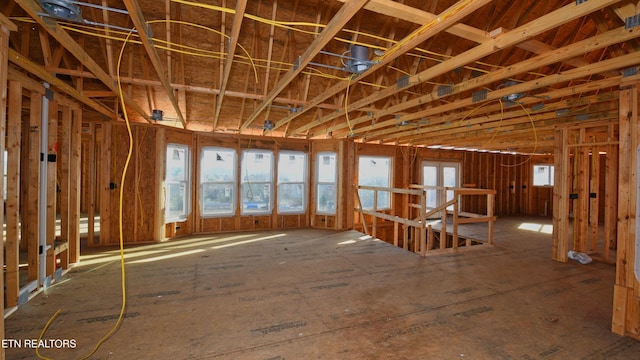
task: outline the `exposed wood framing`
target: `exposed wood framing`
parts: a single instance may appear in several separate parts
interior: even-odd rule
[[[376,63],[357,77],[352,77],[349,83],[342,82],[337,84],[315,98],[311,100],[309,105],[296,113],[276,122],[276,128],[288,123],[301,114],[307,109],[346,89],[350,86],[350,82],[356,83],[359,79],[363,78],[388,64],[395,59],[444,29],[451,26],[466,16],[489,2],[485,0],[470,1],[472,2],[461,1],[446,10],[435,19],[433,19],[412,33],[404,39],[396,43],[396,45],[385,52],[384,56],[378,59]],[[334,119],[339,116],[344,115],[345,109],[340,110],[317,120],[314,125],[322,124]],[[365,97],[369,102],[361,100],[349,106],[351,111],[375,102],[371,97]],[[298,133],[309,129],[304,126],[291,130],[292,133]],[[392,95],[385,92],[385,96],[376,98],[379,99]],[[377,92],[381,94],[384,90]],[[396,88],[391,86],[389,89]]]
[[[39,196],[40,177],[41,131],[41,119],[42,109],[41,94],[32,91],[30,97],[29,129],[28,138],[28,167],[28,182],[26,206],[26,221],[22,218],[22,226],[26,228],[26,237],[28,256],[28,280],[32,281],[36,280],[40,283],[38,272],[39,259],[38,255],[39,245],[38,241],[39,235],[38,231],[40,226],[45,226],[45,224],[41,224],[38,215],[40,207]]]
[[[213,129],[217,128],[217,125],[225,94],[234,59],[236,48],[238,43],[238,39],[242,26],[242,22],[247,2],[247,0],[237,0],[236,7],[231,31],[229,43],[222,76],[222,84],[220,88],[219,96],[217,98],[217,104],[215,108],[215,112],[213,124]]]
[[[71,121],[70,128],[70,140],[69,183],[69,197],[68,201],[69,207],[69,235],[68,242],[69,246],[68,255],[68,261],[72,263],[79,263],[80,255],[80,202],[81,186],[80,182],[81,152],[82,110],[73,108],[70,120]]]
[[[7,85],[8,63],[7,56],[10,31],[16,31],[15,25],[0,13],[0,152],[2,159],[0,159],[0,168],[4,169],[5,136],[7,129]],[[0,303],[4,306],[4,297],[5,280],[3,276],[0,280],[0,293],[3,297]],[[4,329],[4,319],[0,321],[0,338],[4,339],[5,330]],[[4,247],[0,247],[0,265],[3,265],[3,261],[5,251]],[[4,219],[5,215],[4,207],[0,207],[0,219]],[[5,359],[5,353],[4,348],[0,350],[0,359]],[[0,180],[0,188],[4,188],[4,178]]]
[[[23,9],[26,12],[55,39],[61,44],[74,56],[105,85],[117,95],[119,92],[117,85],[111,78],[84,50],[61,26],[55,22],[51,23],[46,22],[43,18],[38,15],[42,10],[35,0],[15,0]],[[149,115],[138,106],[128,95],[124,95],[125,103],[149,121]]]
[[[136,28],[140,39],[158,76],[168,98],[173,106],[175,112],[183,127],[186,127],[186,123],[185,118],[181,111],[170,83],[170,79],[162,68],[161,61],[151,41],[148,31],[148,24],[145,20],[141,10],[136,1],[130,0],[124,0],[125,5],[129,12],[129,15]]]
[[[76,99],[102,114],[110,118],[114,118],[115,114],[110,110],[104,107],[105,106],[84,95],[71,86],[57,78],[48,72],[42,67],[37,65],[15,51],[9,48],[9,58],[11,62],[33,74],[34,74],[44,81],[50,84],[66,94],[71,96]]]
[[[54,275],[56,263],[55,258],[56,220],[56,190],[57,168],[56,164],[57,158],[57,138],[59,119],[58,108],[58,104],[55,98],[49,102],[48,135],[48,149],[42,149],[44,158],[40,161],[47,161],[47,178],[39,180],[46,182],[47,189],[46,206],[46,225],[41,223],[41,226],[46,226],[46,243],[47,247],[46,254],[46,276],[54,280]]]
[[[640,128],[638,127],[640,103],[640,98],[638,87],[634,87],[620,91],[620,135],[619,152],[620,168],[618,180],[618,238],[616,276],[614,291],[612,330],[615,333],[640,338],[640,283],[634,274],[634,266],[636,254],[635,244],[636,240],[636,218],[637,214],[636,203],[638,195],[637,178],[637,150],[640,137]]]
[[[112,125],[109,123],[103,123],[101,126],[101,144],[100,148],[101,160],[98,178],[99,182],[100,210],[99,209],[100,219],[100,233],[99,238],[89,245],[95,245],[96,241],[103,246],[112,242],[111,225],[111,220],[114,215],[114,211],[110,205],[111,192],[115,189],[116,183],[111,178],[116,174],[112,174],[112,153],[114,150],[112,146]]]
[[[86,182],[87,184],[87,220],[88,224],[87,231],[87,244],[91,245],[96,243],[95,232],[96,197],[96,192],[98,181],[96,177],[97,173],[96,162],[96,125],[93,123],[89,123],[89,140],[87,146],[87,160],[86,158],[87,178]]]
[[[291,69],[274,87],[258,107],[240,127],[244,129],[252,123],[263,110],[270,105],[273,100],[293,81],[312,60],[315,55],[327,44],[358,11],[366,4],[368,0],[351,0],[340,8],[339,12],[335,15],[322,32],[304,52],[299,58],[298,64]]]
[[[9,99],[7,119],[7,142],[6,146],[8,155],[7,172],[6,226],[6,243],[5,248],[6,270],[6,307],[12,307],[18,305],[18,297],[20,285],[19,274],[19,247],[20,235],[19,228],[20,218],[19,214],[20,204],[20,171],[21,135],[22,107],[22,87],[19,82],[9,81]]]

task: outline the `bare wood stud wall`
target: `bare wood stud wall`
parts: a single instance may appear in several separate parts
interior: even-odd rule
[[[22,137],[21,132],[22,128],[21,124],[22,116],[22,87],[20,83],[13,81],[9,81],[9,101],[7,121],[7,150],[8,154],[7,175],[6,225],[6,246],[5,250],[6,266],[6,306],[11,307],[16,306],[18,302],[18,295],[20,286],[19,273],[19,243],[20,237],[19,228],[20,218],[19,213],[20,205],[19,201],[20,197],[20,164],[21,142]]]
[[[634,271],[635,257],[640,255],[635,253],[636,230],[636,218],[637,214],[636,201],[638,195],[636,170],[638,162],[637,151],[640,135],[639,119],[640,101],[638,85],[620,91],[620,138],[619,149],[620,171],[618,179],[618,232],[616,278],[614,289],[614,296],[612,330],[615,333],[640,339],[640,282],[635,278]]]
[[[8,49],[9,35],[11,31],[17,31],[16,26],[3,15],[0,13],[0,156],[0,169],[4,169],[4,159],[6,127],[7,111],[7,87],[8,65],[8,57],[7,59]],[[3,295],[0,299],[0,304],[4,306],[4,277],[0,277],[0,295]],[[0,338],[4,340],[4,318],[0,322]],[[0,247],[0,265],[3,264],[4,251],[3,247]],[[0,350],[0,359],[5,359],[5,353],[4,348]],[[4,207],[0,207],[0,219],[4,219]],[[4,189],[4,177],[0,181],[0,189]]]

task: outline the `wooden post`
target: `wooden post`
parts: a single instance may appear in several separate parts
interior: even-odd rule
[[[377,238],[377,216],[373,215],[375,216],[372,216],[372,237]],[[377,208],[377,198],[378,194],[377,190],[374,190],[373,205],[373,212],[377,214],[378,209]],[[340,199],[340,197],[337,198]]]
[[[556,129],[555,134],[554,165],[555,169],[553,193],[553,224],[552,247],[552,259],[561,262],[567,262],[569,235],[569,180],[567,176],[569,172],[569,151],[566,145],[568,129]]]
[[[421,225],[420,230],[420,247],[419,245],[421,257],[422,256],[426,256],[427,246],[427,228],[425,223],[424,221]]]
[[[70,153],[72,112],[69,107],[65,107],[60,110],[62,115],[60,125],[61,131],[59,152],[57,157],[59,166],[58,169],[60,175],[59,178],[60,202],[59,206],[60,212],[60,222],[61,226],[60,239],[63,243],[58,245],[65,247],[67,250],[59,253],[60,259],[60,265],[63,269],[67,269],[69,264],[69,254],[68,250],[69,240],[70,216],[69,212],[70,182]]]
[[[494,215],[495,194],[495,190],[494,192],[487,195],[487,215],[490,219],[488,223],[488,243],[493,245],[494,223],[493,217]]]
[[[615,226],[617,217],[617,185],[618,163],[617,159],[618,151],[618,146],[608,145],[605,161],[605,204],[604,227],[604,258],[609,259],[610,253],[610,249],[614,249],[616,246],[617,231]],[[608,126],[608,136],[609,142],[617,140],[614,125],[613,123]]]
[[[19,288],[19,243],[20,239],[19,228],[20,217],[19,212],[20,186],[20,163],[22,119],[22,85],[18,82],[11,81],[9,84],[9,98],[7,122],[7,188],[6,211],[6,290],[7,307],[16,306],[18,302]]]
[[[101,124],[102,129],[101,150],[101,159],[99,180],[100,182],[100,229],[99,243],[103,245],[112,243],[111,234],[111,217],[112,211],[111,206],[111,176],[112,150],[111,146],[112,138],[111,134],[112,130],[112,125],[108,123]]]
[[[89,125],[90,137],[87,147],[87,193],[87,244],[90,246],[97,243],[96,242],[100,240],[95,238],[95,221],[96,199],[96,155],[95,157],[96,149],[96,126],[92,121]]]
[[[46,211],[46,242],[47,246],[46,267],[46,275],[53,277],[56,265],[55,256],[56,220],[56,186],[57,172],[56,161],[53,157],[49,159],[49,155],[57,157],[56,145],[57,141],[58,115],[58,106],[57,101],[53,100],[49,104],[48,133],[48,149],[43,149],[44,156],[47,163],[47,179],[42,179],[46,182],[47,188]]]
[[[456,200],[453,205],[453,219],[452,240],[452,245],[454,249],[458,249],[458,201]],[[454,190],[454,197],[458,196],[456,192]],[[446,194],[446,189],[445,192]]]
[[[0,168],[4,169],[4,160],[5,140],[7,120],[7,89],[8,61],[7,57],[9,36],[10,31],[17,31],[16,26],[3,15],[0,12],[0,155]],[[4,309],[4,277],[0,277],[0,304]],[[4,320],[0,320],[0,338],[4,339],[5,335],[4,324]],[[3,265],[4,248],[0,245],[0,265]],[[4,360],[6,355],[3,347],[0,351],[0,360]],[[0,219],[4,219],[4,207],[0,207]],[[4,177],[0,178],[0,189],[4,189]]]
[[[447,246],[448,239],[447,232],[447,223],[446,225],[447,212],[446,208],[442,210],[441,211],[441,222],[440,245],[440,249],[445,249]],[[446,202],[446,190],[445,191],[444,188],[437,190],[441,192],[441,195],[442,203]]]
[[[165,129],[159,128],[156,133],[156,138],[155,151],[156,155],[155,178],[155,187],[156,193],[154,205],[154,241],[159,242],[163,241],[165,238],[165,193],[164,189],[165,167],[166,148],[165,139]]]
[[[77,263],[80,257],[80,210],[81,180],[80,176],[81,160],[81,149],[82,113],[82,109],[74,109],[72,113],[71,122],[71,140],[70,151],[69,192],[69,244],[68,257],[67,261]]]
[[[639,118],[638,113],[640,109],[638,86],[632,88],[621,90],[619,96],[619,159],[618,194],[618,241],[615,284],[614,291],[612,325],[612,331],[617,334],[640,338],[640,282],[635,278],[634,271],[635,257],[640,255],[636,253],[635,245],[636,237],[636,218],[637,214],[636,203],[638,194],[636,169],[638,160],[637,150],[640,137]]]
[[[399,223],[396,221],[394,221],[394,228],[393,232],[394,246],[396,246],[397,247],[399,243],[398,234]]]
[[[599,205],[599,193],[600,163],[598,147],[593,145],[591,148],[591,161],[589,175],[589,222],[589,245],[588,249],[595,252],[598,248]]]
[[[576,152],[578,164],[578,172],[577,176],[578,186],[575,192],[578,194],[577,209],[574,209],[574,221],[577,221],[577,229],[575,247],[576,251],[586,252],[588,248],[588,238],[589,234],[588,230],[589,222],[589,149],[585,146],[580,146]],[[584,127],[579,130],[580,145],[586,142],[586,131]]]
[[[27,210],[27,215],[26,220],[22,218],[22,225],[27,227],[26,236],[28,255],[28,281],[38,280],[38,284],[40,283],[38,274],[39,270],[39,255],[38,230],[41,225],[38,217],[39,209],[40,163],[41,141],[40,137],[41,125],[42,104],[40,98],[41,94],[32,91],[30,101],[29,136],[28,163],[29,170],[28,177],[28,197],[26,202]]]

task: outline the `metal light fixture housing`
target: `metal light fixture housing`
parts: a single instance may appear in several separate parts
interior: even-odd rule
[[[40,4],[43,9],[49,16],[60,19],[79,22],[83,22],[81,8],[72,1],[66,0],[38,0]]]

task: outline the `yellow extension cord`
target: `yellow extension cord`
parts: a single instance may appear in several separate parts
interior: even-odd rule
[[[120,186],[119,199],[119,240],[120,254],[122,303],[119,315],[117,320],[113,327],[99,340],[91,351],[78,359],[83,360],[87,359],[94,355],[101,345],[113,335],[118,329],[123,319],[126,306],[126,288],[125,265],[124,251],[123,230],[123,210],[124,186]],[[123,44],[119,56],[117,66],[117,74],[119,94],[129,138],[129,145],[128,152],[121,179],[121,184],[125,183],[126,176],[133,151],[133,137],[129,119],[124,100],[120,78],[120,67],[123,53],[130,36],[133,32],[132,29]],[[38,338],[38,345],[36,348],[36,354],[39,359],[48,360],[54,360],[42,355],[39,350],[39,344],[50,326],[62,310],[58,309],[45,325]]]

